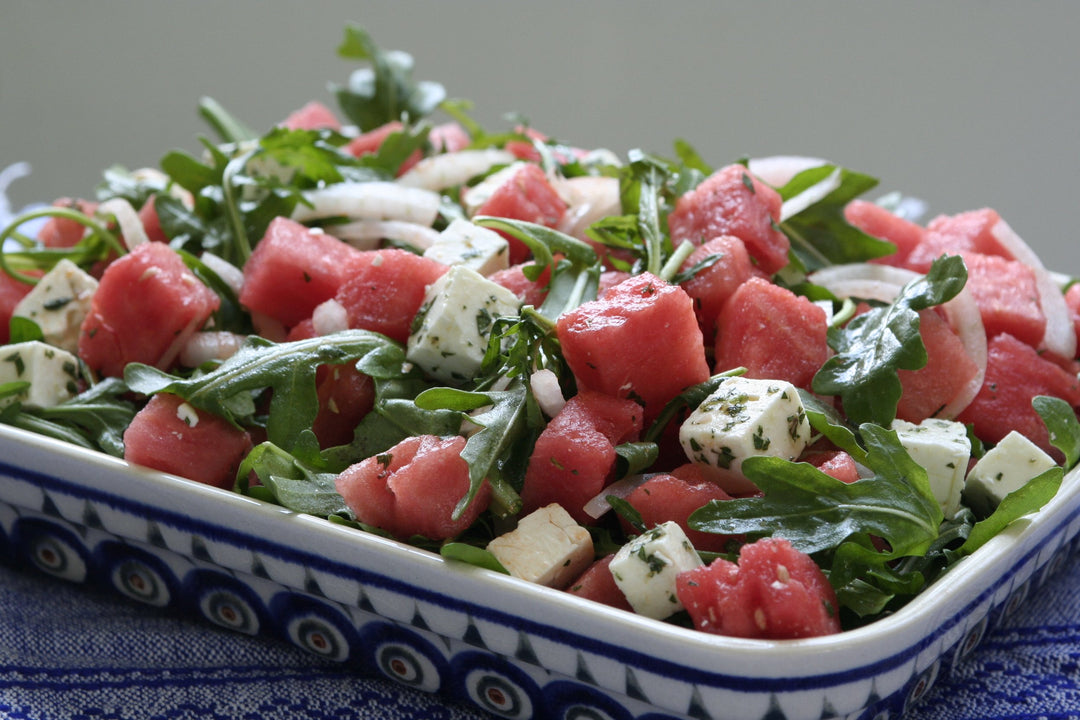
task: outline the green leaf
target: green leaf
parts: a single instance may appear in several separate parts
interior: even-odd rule
[[[363,330],[350,330],[321,337],[278,344],[256,337],[249,337],[238,352],[208,373],[188,378],[176,377],[146,365],[130,364],[125,370],[125,381],[133,391],[148,395],[159,392],[167,392],[179,395],[196,407],[222,417],[238,426],[251,421],[255,395],[272,388],[267,426],[268,441],[290,451],[296,447],[304,431],[309,431],[319,408],[315,388],[315,371],[322,364],[339,364],[356,360],[368,353],[394,343],[384,336]]]
[[[1053,498],[1059,489],[1064,476],[1064,468],[1054,467],[1033,478],[1016,490],[1006,496],[990,516],[974,525],[968,538],[959,551],[960,556],[972,553],[1016,520],[1037,511]]]
[[[39,325],[29,318],[22,316],[11,316],[9,323],[9,335],[8,344],[14,344],[32,341],[40,341],[44,342],[44,335]]]
[[[867,534],[887,539],[891,549],[888,559],[924,553],[937,537],[943,514],[929,487],[925,470],[911,459],[893,432],[866,424],[860,429],[868,444],[867,463],[876,476],[851,483],[840,482],[807,463],[793,463],[780,458],[761,456],[747,458],[742,465],[743,472],[765,495],[760,497],[712,502],[690,515],[690,527],[703,531],[724,534],[772,535],[785,538],[803,552],[814,553],[837,548],[850,537]]]
[[[640,473],[652,466],[659,456],[659,446],[653,442],[636,442],[634,443],[623,443],[615,447],[616,457],[616,479]]]
[[[443,557],[505,574],[510,574],[506,569],[490,551],[466,543],[456,542],[446,542],[440,548],[440,553]]]
[[[832,264],[859,262],[895,253],[894,244],[870,236],[847,222],[844,216],[844,207],[852,200],[876,186],[879,182],[875,178],[833,165],[825,165],[800,172],[778,191],[784,201],[784,214],[779,228],[790,238],[792,252],[808,272]],[[814,200],[804,205],[808,197]]]
[[[873,308],[855,317],[845,327],[831,327],[828,332],[828,343],[836,352],[815,375],[811,387],[816,394],[840,396],[846,414],[854,424],[869,422],[888,427],[894,418],[902,389],[897,370],[919,370],[928,360],[919,330],[919,311],[949,301],[964,287],[968,273],[960,256],[947,256],[934,262],[929,272],[904,286],[892,304]]]
[[[247,491],[247,478],[253,473],[258,476],[263,488],[269,491],[276,503],[293,511],[323,517],[338,515],[351,518],[353,514],[337,491],[335,485],[336,473],[318,472],[304,464],[292,455],[270,442],[264,442],[254,448],[243,461],[238,471],[238,490]]]
[[[124,457],[123,433],[136,413],[134,405],[124,397],[128,394],[128,387],[119,379],[110,378],[92,386],[83,392],[58,405],[42,408],[19,406],[10,406],[6,408],[0,421],[118,457]],[[28,383],[11,383],[0,386],[0,397],[10,394],[11,386],[18,385],[28,386]]]
[[[199,113],[211,126],[218,134],[222,141],[228,143],[239,143],[256,138],[257,134],[229,113],[222,105],[212,98],[204,97],[199,100]]]
[[[1068,402],[1052,396],[1036,396],[1032,401],[1033,406],[1043,420],[1048,430],[1051,444],[1063,453],[1066,459],[1065,466],[1066,470],[1073,468],[1080,460],[1080,423],[1075,412]]]

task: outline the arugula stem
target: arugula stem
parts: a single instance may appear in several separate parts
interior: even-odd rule
[[[233,159],[227,164],[222,174],[222,185],[227,216],[235,238],[235,255],[231,260],[240,267],[244,265],[251,254],[252,250],[238,202],[235,196],[234,176],[241,172],[246,165],[257,153],[258,149],[248,151]]]
[[[693,252],[697,247],[689,241],[684,240],[665,263],[657,274],[657,276],[667,282],[671,281],[679,271],[683,263]]]
[[[0,248],[7,239],[13,238],[26,248],[32,247],[24,241],[25,237],[17,232],[18,228],[27,222],[42,217],[55,217],[73,220],[90,229],[99,236],[114,250],[120,255],[126,254],[127,250],[113,232],[93,218],[79,211],[69,208],[51,206],[24,213],[17,217],[0,232]],[[14,279],[27,284],[36,285],[40,278],[34,275],[26,274],[12,267],[9,263],[8,253],[0,252],[0,270]]]
[[[214,129],[225,143],[239,143],[255,139],[259,136],[230,114],[220,103],[209,97],[203,97],[199,102],[198,109],[200,114]]]

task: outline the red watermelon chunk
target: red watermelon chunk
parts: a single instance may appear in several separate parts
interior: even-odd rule
[[[829,357],[829,349],[826,341],[827,321],[825,311],[807,299],[759,277],[754,277],[741,284],[724,305],[717,319],[717,336],[715,346],[715,371],[720,372],[740,367],[747,368],[746,377],[785,380],[799,387],[808,388],[816,372]]]
[[[916,424],[935,415],[973,381],[979,371],[978,366],[965,349],[963,343],[944,318],[931,308],[920,312],[920,334],[927,353],[927,363],[923,368],[916,370],[899,370],[898,375],[902,388],[902,394],[897,406],[896,417]]]
[[[700,551],[725,552],[732,538],[729,536],[703,532],[691,529],[687,521],[691,513],[712,501],[730,500],[731,496],[713,482],[708,481],[696,466],[690,465],[691,470],[677,470],[669,474],[657,474],[632,491],[625,499],[640,515],[646,527],[651,528],[672,520],[683,529],[694,548]]]
[[[721,236],[709,240],[697,248],[682,265],[681,269],[684,273],[697,264],[707,259],[714,259],[712,264],[696,273],[693,277],[680,284],[693,300],[700,327],[707,341],[713,341],[716,321],[724,304],[740,285],[757,274],[744,243],[735,236]]]
[[[291,130],[306,130],[329,129],[337,131],[341,131],[341,126],[336,114],[325,105],[317,101],[311,101],[288,115],[280,125]]]
[[[698,630],[728,636],[768,639],[796,639],[839,633],[841,628],[837,615],[838,604],[835,593],[824,574],[809,556],[794,549],[785,539],[765,538],[742,547],[737,564],[720,558],[709,564],[679,574],[676,587],[678,598],[686,608]]]
[[[751,175],[744,166],[736,164],[719,169],[693,190],[680,197],[668,219],[671,240],[677,245],[684,240],[700,245],[711,239],[725,235],[732,235],[741,239],[760,270],[770,275],[788,264],[789,239],[778,229],[782,200],[775,190]]]
[[[1045,425],[1030,403],[1036,395],[1047,395],[1062,399],[1074,408],[1080,407],[1080,382],[1075,374],[1039,354],[1033,347],[1003,332],[989,340],[986,373],[982,388],[966,409],[956,419],[973,425],[975,435],[987,443],[996,444],[1012,430],[1018,431],[1061,462],[1062,454],[1051,446]]]
[[[403,343],[407,341],[411,325],[424,300],[426,288],[446,272],[449,267],[439,262],[404,250],[391,248],[361,252],[352,264],[350,276],[336,293],[335,298],[346,310],[350,328],[377,332]]]
[[[44,246],[52,248],[63,248],[75,246],[82,238],[86,229],[84,225],[72,219],[60,217],[50,217],[38,231],[37,238]],[[80,199],[60,198],[51,203],[54,207],[70,208],[92,217],[98,205],[94,202]]]
[[[933,261],[944,254],[956,254],[975,253],[1013,259],[1011,252],[993,235],[992,229],[1001,219],[997,211],[987,208],[947,216],[943,215],[928,222],[922,242],[912,250],[906,261],[906,266],[918,272],[924,273],[928,271]]]
[[[467,441],[461,437],[442,438],[426,435],[407,438],[386,452],[350,466],[336,478],[336,488],[359,522],[379,528],[399,539],[407,540],[415,536],[441,541],[454,537],[470,526],[490,503],[490,486],[485,482],[464,513],[456,521],[452,516],[454,509],[469,490],[469,465],[460,455]]]
[[[549,181],[542,168],[532,163],[524,163],[494,190],[488,199],[477,208],[475,215],[484,215],[525,221],[556,228],[568,208],[566,203]],[[526,245],[514,237],[502,233],[509,243],[509,261],[512,265],[524,262],[531,254]]]
[[[838,449],[826,441],[820,441],[813,446],[807,449],[799,459],[800,462],[807,462],[831,477],[846,483],[851,483],[860,479],[858,467],[853,457],[845,451]]]
[[[553,503],[559,503],[578,523],[589,524],[594,520],[583,511],[583,506],[611,481],[616,461],[615,445],[636,440],[642,428],[641,408],[635,402],[586,390],[571,398],[539,435],[530,458],[521,494],[524,514]]]
[[[90,311],[82,324],[77,353],[96,374],[103,376],[122,376],[124,368],[129,362],[141,362],[166,370],[173,366],[185,342],[205,325],[210,316],[220,306],[220,299],[188,269],[179,255],[166,244],[150,242],[140,245],[108,266],[93,297]]]
[[[1046,317],[1040,305],[1038,288],[1034,271],[1023,263],[997,256],[964,252],[963,257],[968,270],[967,286],[976,300],[988,338],[1003,332],[1007,333],[1034,347],[1040,345],[1046,330]]]
[[[19,302],[32,290],[34,286],[23,282],[12,277],[5,272],[0,271],[0,344],[7,344],[10,339],[10,321],[14,311]]]
[[[571,594],[605,604],[611,607],[633,612],[632,608],[624,595],[615,582],[609,567],[614,554],[596,560],[576,579],[567,587],[566,591]]]
[[[546,267],[535,280],[529,279],[525,273],[525,268],[535,264],[531,261],[513,265],[505,269],[497,271],[488,276],[488,279],[513,292],[524,304],[539,307],[547,296],[551,272],[550,265]]]
[[[251,312],[267,316],[279,322],[287,329],[308,318],[319,304],[332,298],[351,273],[360,251],[332,236],[312,230],[288,218],[278,217],[271,222],[262,240],[258,243],[244,267],[244,283],[238,299]]]
[[[1080,340],[1080,283],[1073,283],[1065,293],[1065,299],[1074,327],[1079,342]],[[1077,346],[1080,347],[1080,341]]]
[[[872,260],[871,262],[904,267],[911,252],[923,242],[925,229],[915,223],[900,217],[883,207],[875,203],[863,200],[853,200],[844,208],[844,215],[847,222],[871,236],[890,242],[896,246],[896,252],[890,255]]]
[[[232,489],[238,467],[252,445],[247,433],[219,416],[194,408],[177,395],[158,393],[136,415],[123,435],[125,459],[133,463],[224,489]]]
[[[557,318],[557,333],[565,358],[580,387],[619,397],[636,399],[644,405],[646,422],[656,417],[666,403],[688,387],[705,381],[710,376],[702,336],[693,308],[693,302],[685,291],[648,273],[642,273],[610,288],[601,299],[585,303]]]
[[[354,364],[321,365],[316,371],[317,395],[320,406],[312,428],[322,448],[346,444],[353,440],[355,428],[373,407],[375,398],[374,383],[371,377],[357,370]]]

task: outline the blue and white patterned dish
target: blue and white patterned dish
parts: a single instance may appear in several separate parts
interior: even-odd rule
[[[492,572],[448,561],[409,546],[182,479],[136,468],[122,461],[0,425],[0,554],[72,582],[103,584],[136,601],[195,614],[238,632],[271,634],[369,675],[379,675],[510,718],[607,718],[611,720],[693,718],[736,720],[898,717],[976,646],[984,633],[1021,604],[1080,542],[1080,471],[1071,472],[1057,496],[1046,508],[992,541],[897,614],[856,631],[803,641],[769,642],[722,638],[659,623]]]

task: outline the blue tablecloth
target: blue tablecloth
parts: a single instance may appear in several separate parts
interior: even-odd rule
[[[441,699],[383,680],[357,676],[275,638],[246,636],[130,601],[107,591],[75,585],[34,572],[0,566],[0,718],[27,720],[207,720],[349,720],[365,718],[467,720],[486,718],[470,708],[445,705]],[[937,684],[915,714],[920,720],[1080,718],[1080,556],[1074,556],[1051,582],[1029,598],[1023,608],[988,635],[967,663]]]

